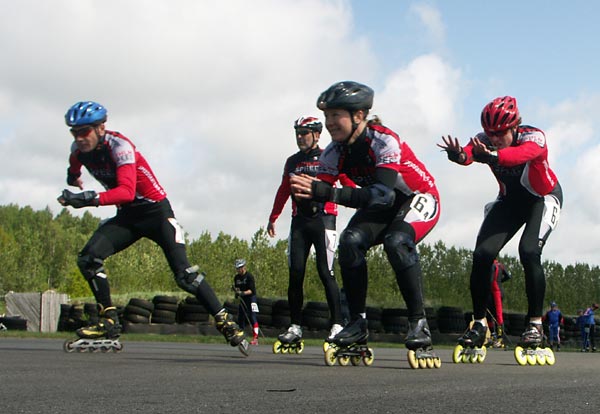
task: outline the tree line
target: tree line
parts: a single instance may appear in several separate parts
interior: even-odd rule
[[[101,222],[87,210],[81,217],[72,215],[68,209],[62,209],[55,217],[48,208],[37,211],[12,204],[0,207],[0,297],[10,291],[19,292],[44,291],[50,289],[69,294],[71,298],[91,297],[91,291],[76,265],[77,254]],[[224,299],[232,297],[231,286],[234,274],[233,262],[237,258],[246,258],[250,272],[256,277],[259,297],[286,298],[288,279],[287,256],[287,240],[270,241],[264,228],[260,228],[249,241],[220,232],[216,237],[207,232],[202,233],[198,238],[187,242],[189,260],[207,274],[207,279],[218,295]],[[453,306],[471,309],[469,282],[472,250],[457,248],[438,241],[433,244],[421,243],[419,248],[427,306]],[[105,265],[114,294],[125,294],[129,292],[180,292],[159,246],[148,240],[142,239],[124,251],[107,259]],[[547,283],[546,296],[547,302],[556,301],[564,313],[575,314],[576,310],[600,299],[600,268],[581,263],[563,266],[558,262],[544,261]],[[368,253],[369,281],[368,304],[372,306],[391,307],[404,307],[394,275],[382,248],[378,245]],[[504,284],[505,296],[504,304],[506,311],[525,313],[527,309],[523,270],[517,257],[501,256],[501,260],[513,275],[512,279]],[[307,265],[305,285],[305,300],[326,301],[312,256]],[[336,276],[341,287],[340,273],[336,263]]]

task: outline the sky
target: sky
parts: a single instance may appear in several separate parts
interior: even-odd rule
[[[15,204],[59,213],[62,207],[55,201],[65,184],[68,154],[72,139],[64,122],[64,113],[75,101],[97,100],[108,109],[107,129],[119,131],[131,139],[145,156],[167,192],[177,218],[192,240],[209,231],[214,238],[221,232],[249,240],[261,227],[265,228],[286,158],[297,151],[292,122],[300,116],[323,116],[314,104],[320,93],[339,80],[355,80],[375,89],[374,113],[405,140],[436,179],[442,202],[442,218],[424,242],[472,249],[483,214],[483,206],[496,197],[499,188],[487,165],[459,166],[449,162],[436,145],[444,134],[457,137],[464,144],[481,129],[478,119],[483,106],[497,96],[516,96],[524,123],[538,127],[546,133],[550,163],[564,190],[564,204],[559,224],[545,248],[543,259],[566,264],[582,263],[600,266],[600,191],[600,126],[599,27],[600,3],[587,1],[551,2],[541,0],[489,2],[473,0],[444,1],[322,0],[136,0],[72,1],[0,0],[0,205]],[[289,201],[276,225],[277,239],[287,239],[291,212]],[[106,206],[91,210],[94,215],[104,218],[114,215],[115,207]],[[342,230],[354,210],[341,208],[337,230]],[[87,189],[103,190],[87,173],[82,175]],[[518,236],[502,252],[516,257]],[[322,148],[331,141],[327,131],[321,137]]]

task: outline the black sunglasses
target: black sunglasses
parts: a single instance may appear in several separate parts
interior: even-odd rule
[[[312,132],[312,130],[308,129],[296,129],[296,135],[298,135],[303,136]]]
[[[76,128],[71,128],[70,131],[73,136],[75,138],[79,136],[85,136],[89,135],[89,134],[93,128],[94,127],[88,126],[84,126],[86,127]]]

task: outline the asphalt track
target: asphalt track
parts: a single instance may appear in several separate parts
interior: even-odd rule
[[[409,369],[405,349],[375,347],[375,360],[372,366],[326,366],[320,347],[307,347],[301,355],[274,355],[269,345],[254,347],[250,357],[244,358],[236,349],[227,345],[160,342],[123,342],[126,348],[120,353],[64,353],[61,340],[5,338],[0,337],[0,413],[230,413],[525,413],[597,413],[600,407],[600,353],[557,352],[555,366],[518,366],[511,351],[490,350],[484,364],[453,364],[449,348],[438,350],[443,362],[440,369]]]

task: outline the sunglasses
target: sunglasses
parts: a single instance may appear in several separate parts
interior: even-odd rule
[[[93,128],[94,127],[88,126],[84,126],[86,127],[76,128],[71,128],[70,131],[74,138],[81,136],[85,137],[89,135]]]
[[[308,134],[312,132],[310,129],[296,129],[296,135],[303,136]]]

